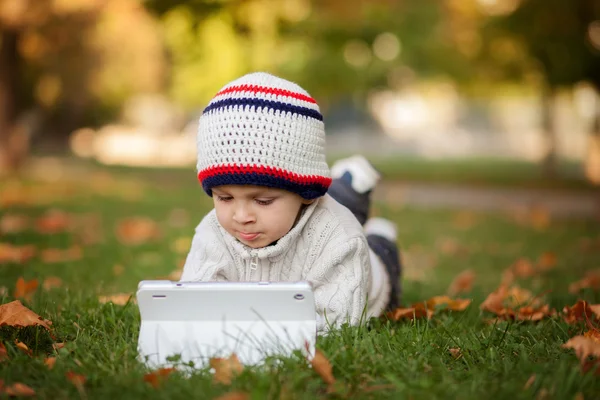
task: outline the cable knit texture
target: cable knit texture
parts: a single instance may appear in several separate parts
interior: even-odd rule
[[[370,277],[370,262],[368,245],[361,226],[351,212],[326,194],[307,207],[294,227],[274,245],[256,249],[251,248],[238,241],[220,226],[214,210],[207,214],[198,226],[183,271],[181,281],[286,281],[291,282],[305,280],[312,284],[315,295],[318,331],[326,331],[330,325],[336,327],[346,322],[355,325],[359,323],[364,311],[369,315],[378,315],[383,308],[382,304],[369,304],[370,309],[365,310]],[[257,264],[256,269],[251,268],[253,263]]]
[[[331,182],[330,172],[325,157],[325,135],[323,119],[316,101],[297,84],[263,72],[258,72],[245,75],[224,86],[204,110],[200,118],[197,138],[198,160],[197,166],[198,176],[206,193],[212,197],[212,186],[238,184],[266,186],[284,189],[298,194],[305,199],[313,199],[324,195]]]

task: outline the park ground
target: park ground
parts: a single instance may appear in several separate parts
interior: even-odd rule
[[[394,201],[393,196],[379,198],[372,212],[397,222],[404,263],[404,308],[444,294],[471,301],[461,312],[441,303],[430,309],[430,317],[419,317],[418,306],[411,313],[398,313],[398,320],[380,319],[319,338],[317,346],[332,367],[331,377],[299,356],[268,363],[261,367],[246,367],[230,382],[217,382],[209,370],[196,370],[191,376],[176,372],[159,379],[135,359],[139,314],[132,295],[139,280],[177,276],[188,248],[195,226],[212,205],[195,180],[193,171],[137,169],[86,164],[79,166],[54,160],[25,173],[20,177],[0,180],[0,300],[4,305],[16,299],[52,324],[51,335],[44,328],[0,326],[0,338],[6,349],[4,357],[0,351],[0,398],[17,382],[28,386],[40,398],[219,398],[241,399],[386,398],[487,398],[598,399],[600,384],[594,370],[584,372],[574,351],[563,344],[599,325],[593,313],[586,321],[567,312],[579,300],[600,304],[600,295],[593,279],[600,266],[600,224],[590,215],[556,215],[539,207],[484,210],[476,205],[421,207],[416,202]],[[558,180],[540,180],[532,166],[509,163],[501,167],[480,161],[452,168],[450,164],[402,166],[378,163],[389,185],[401,186],[407,182],[462,185],[493,190],[512,188],[552,189],[559,193],[593,194],[595,190],[570,169]],[[504,319],[480,306],[504,281],[513,297],[506,295],[505,310],[529,305],[539,313],[513,313]],[[451,288],[454,279],[462,273],[462,283]]]

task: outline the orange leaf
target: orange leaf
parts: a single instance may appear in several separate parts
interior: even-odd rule
[[[83,389],[86,379],[87,378],[83,375],[75,373],[72,371],[68,371],[65,373],[65,377],[75,386],[80,390]]]
[[[561,346],[564,348],[571,348],[575,350],[576,354],[580,361],[582,365],[586,362],[589,356],[600,357],[600,343],[597,342],[592,338],[580,335],[572,338]]]
[[[536,379],[536,375],[534,374],[532,374],[529,378],[525,384],[523,389],[526,390],[527,390],[532,386]]]
[[[393,321],[398,321],[404,319],[412,320],[416,318],[426,317],[430,318],[434,313],[424,307],[415,308],[414,306],[409,308],[397,308],[386,313],[387,318]]]
[[[427,309],[434,311],[438,306],[446,304],[448,309],[452,311],[462,311],[467,308],[472,301],[468,299],[452,299],[447,296],[435,296],[425,302]],[[417,304],[413,304],[413,307],[418,307],[420,303],[415,303]]]
[[[73,246],[67,249],[59,249],[55,248],[42,250],[40,256],[43,262],[48,263],[59,263],[79,260],[83,257],[83,252],[81,248],[77,246]]]
[[[58,210],[50,210],[41,217],[37,219],[36,224],[37,231],[44,234],[53,234],[63,232],[69,228],[70,224],[70,217],[65,212]]]
[[[124,219],[117,225],[116,232],[118,238],[122,243],[130,245],[137,245],[160,237],[160,231],[156,223],[149,218],[141,217],[131,217],[133,218]]]
[[[65,345],[65,343],[55,343],[53,344],[52,345],[52,346],[55,351],[59,351],[58,350],[63,348]]]
[[[162,368],[155,371],[148,373],[144,375],[144,381],[150,384],[155,388],[158,388],[163,381],[168,377],[168,375],[176,370],[173,368]]]
[[[27,346],[27,345],[22,342],[18,340],[15,340],[15,345],[16,343],[17,348],[26,354],[30,356],[32,356],[32,352]]]
[[[60,288],[62,285],[62,281],[59,277],[51,276],[46,278],[43,282],[42,287],[47,291],[56,288]]]
[[[49,357],[44,360],[44,364],[46,365],[49,370],[53,369],[56,362],[56,357]]]
[[[323,380],[323,381],[329,385],[335,384],[335,379],[332,373],[332,367],[329,361],[325,355],[318,349],[316,349],[315,354],[311,361],[311,365],[315,371]]]
[[[29,281],[25,281],[21,276],[17,281],[13,297],[18,298],[23,298],[29,301],[37,289],[39,284],[37,279],[33,279]]]
[[[123,305],[127,304],[130,300],[131,297],[131,302],[136,303],[136,300],[131,293],[120,293],[120,294],[116,294],[104,296],[99,296],[98,298],[99,302],[103,304],[106,303],[111,302],[114,304],[119,305]]]
[[[591,339],[600,344],[600,330],[594,328],[594,329],[584,332],[584,336]]]
[[[547,316],[551,315],[550,309],[548,305],[544,305],[536,308],[529,306],[525,307],[521,307],[515,317],[515,318],[519,320],[530,321],[538,321],[542,319]]]
[[[10,234],[19,233],[23,231],[28,228],[29,224],[29,218],[25,216],[21,215],[16,215],[4,214],[0,219],[0,233],[6,234]]]
[[[475,274],[473,270],[469,269],[463,271],[458,275],[454,279],[450,285],[448,290],[448,294],[452,296],[461,293],[469,292],[472,290],[472,286],[475,278]]]
[[[542,271],[546,271],[551,269],[555,267],[557,262],[557,258],[555,253],[551,252],[544,252],[539,258],[537,262],[537,268]]]
[[[15,301],[1,305],[0,306],[0,326],[6,325],[11,326],[20,327],[33,326],[38,325],[50,330],[51,321],[42,319],[40,316],[24,306],[22,304],[19,300],[15,300]]]
[[[563,313],[566,315],[563,315],[564,320],[569,324],[572,324],[579,321],[586,321],[586,319],[593,319],[593,312],[591,307],[586,301],[582,300],[578,300],[576,304],[571,307],[565,306],[563,309]],[[600,306],[599,304],[595,306]]]
[[[588,272],[584,278],[578,281],[574,282],[569,285],[569,292],[575,294],[579,293],[580,289],[590,288],[594,290],[600,290],[600,271],[592,271]]]
[[[502,285],[493,292],[489,294],[482,304],[480,305],[480,309],[485,311],[489,311],[497,314],[501,312],[504,308],[503,302],[507,295],[507,290],[506,286]]]
[[[4,361],[9,359],[5,345],[1,342],[0,343],[0,362]]]
[[[242,392],[229,392],[213,399],[214,400],[247,400],[250,398],[249,394]]]
[[[459,348],[450,348],[449,351],[454,358],[457,359],[461,357],[462,357],[461,349]]]
[[[14,246],[10,244],[6,243],[0,243],[0,263],[8,263],[8,262],[21,264],[31,259],[35,254],[35,249],[32,245],[20,246]]]
[[[232,354],[229,358],[211,358],[209,362],[211,367],[215,370],[214,378],[213,378],[215,382],[222,383],[227,385],[231,384],[233,377],[240,374],[244,367],[240,362],[236,354]]]
[[[533,263],[529,260],[525,258],[519,258],[510,268],[513,272],[515,277],[524,277],[522,278],[530,277],[536,274],[536,272]]]
[[[2,388],[2,385],[0,385],[0,393],[3,393],[9,396],[20,397],[28,397],[35,396],[36,392],[30,387],[22,383],[17,382],[9,386]]]

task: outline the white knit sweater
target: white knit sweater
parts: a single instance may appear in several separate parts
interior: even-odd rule
[[[367,292],[377,294],[370,298],[366,316],[379,316],[387,301],[387,290],[371,287],[371,265],[368,246],[362,227],[348,209],[341,205],[327,194],[307,207],[294,227],[275,244],[263,248],[253,249],[241,243],[223,229],[217,220],[215,209],[206,215],[197,227],[180,281],[272,281],[308,281],[312,284],[315,295],[318,331],[326,331],[329,324],[336,327],[348,321],[352,325],[359,323],[367,301]]]

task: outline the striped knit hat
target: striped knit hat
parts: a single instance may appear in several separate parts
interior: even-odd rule
[[[197,140],[198,156],[198,177],[206,193],[212,197],[212,187],[223,185],[255,185],[279,188],[296,193],[305,199],[313,199],[324,195],[331,182],[330,173],[325,157],[325,137],[323,119],[318,106],[306,91],[296,84],[266,73],[250,73],[224,86],[213,98],[200,117]]]

